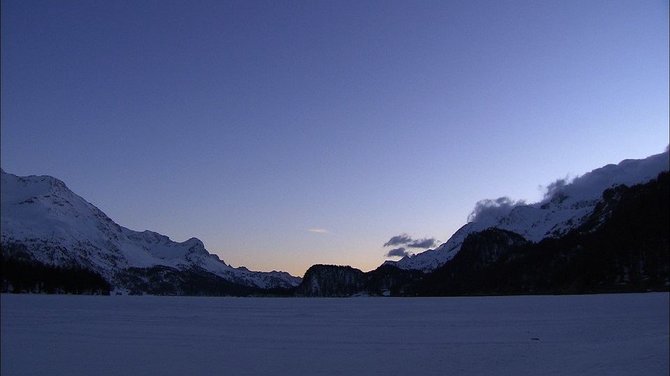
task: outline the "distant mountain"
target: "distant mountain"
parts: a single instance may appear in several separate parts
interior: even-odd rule
[[[546,198],[537,203],[510,205],[505,203],[501,205],[494,200],[480,208],[471,221],[456,231],[449,240],[435,249],[405,257],[398,261],[387,261],[386,263],[402,269],[432,271],[445,264],[456,256],[461,249],[462,244],[469,235],[491,228],[495,228],[513,232],[532,242],[538,242],[547,238],[558,238],[579,227],[593,212],[602,199],[601,195],[607,189],[620,185],[629,186],[650,181],[660,173],[669,169],[669,156],[667,151],[641,160],[625,160],[616,165],[612,164],[594,170],[579,177],[568,183],[560,180],[550,186]]]
[[[496,228],[470,234],[462,244],[460,252],[451,260],[416,283],[409,289],[409,293],[419,295],[440,295],[570,293],[647,291],[669,291],[670,284],[670,173],[662,172],[657,178],[645,183],[631,186],[620,185],[605,191],[595,209],[578,227],[561,236],[546,238],[538,242],[531,242],[516,233]]]
[[[343,297],[357,295],[368,296],[400,296],[407,295],[406,289],[424,278],[424,273],[418,271],[404,270],[391,266],[383,265],[373,271],[365,273],[349,266],[325,265],[314,265],[307,270],[302,282],[295,290],[295,294],[299,296],[322,297]]]
[[[164,235],[152,231],[137,232],[118,225],[97,208],[67,188],[63,182],[50,176],[34,176],[20,177],[1,171],[1,240],[3,260],[21,259],[22,261],[67,268],[79,268],[96,272],[117,291],[138,293],[201,294],[251,293],[259,289],[289,289],[299,284],[301,279],[284,272],[254,272],[244,268],[233,268],[206,250],[200,240],[192,238],[183,242],[174,242]]]
[[[209,295],[253,295],[344,296],[367,295],[394,296],[421,296],[495,294],[572,293],[670,290],[670,160],[667,152],[640,160],[629,160],[597,169],[570,182],[558,181],[551,185],[545,199],[535,204],[512,203],[510,199],[488,200],[478,204],[469,222],[438,248],[393,262],[388,262],[367,273],[347,266],[313,265],[301,279],[282,272],[252,272],[245,268],[233,268],[205,249],[202,242],[194,238],[178,243],[163,235],[150,231],[138,232],[119,226],[94,206],[72,192],[60,180],[46,176],[19,177],[2,171],[1,200],[1,231],[2,291],[11,291]]]
[[[336,296],[350,296],[366,289],[366,280],[365,273],[358,269],[353,268],[349,266],[323,265],[314,265],[307,270],[303,279],[303,283],[298,287],[297,291],[298,295],[309,296],[331,297]]]
[[[555,184],[542,202],[535,204],[484,207],[474,213],[473,221],[464,226],[440,247],[397,262],[387,262],[377,269],[367,273],[348,267],[317,265],[310,269],[297,290],[298,294],[308,296],[341,296],[364,295],[417,296],[616,292],[637,291],[668,291],[670,287],[670,181],[668,152],[640,160],[631,160],[597,169],[567,184]]]

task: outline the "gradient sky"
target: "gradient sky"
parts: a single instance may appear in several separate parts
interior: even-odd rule
[[[503,196],[537,202],[542,196],[542,185],[628,158],[641,158],[664,151],[669,139],[668,1],[168,1],[50,1],[2,0],[1,165],[8,173],[54,175],[121,225],[137,230],[151,229],[181,242],[195,235],[228,263],[257,270],[285,270],[299,276],[314,263],[348,264],[369,271],[383,262],[388,239],[403,232],[417,238],[434,237],[444,242],[462,225],[478,200]]]

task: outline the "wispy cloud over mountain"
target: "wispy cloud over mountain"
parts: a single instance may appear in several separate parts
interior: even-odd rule
[[[515,201],[508,197],[504,196],[505,197],[500,197],[494,200],[490,199],[479,200],[475,205],[475,207],[468,217],[468,222],[476,222],[481,221],[485,218],[500,218],[506,216],[514,207],[525,204],[524,200]]]
[[[384,245],[384,247],[406,244],[412,241],[412,238],[405,234],[395,236],[391,237],[389,241],[387,241]]]
[[[395,248],[390,250],[385,256],[388,257],[404,257],[410,255],[411,253],[407,251],[404,247],[399,247],[401,248]]]
[[[436,246],[439,242],[434,238],[429,238],[415,239],[407,234],[402,234],[391,237],[383,246],[385,247],[404,246],[392,249],[385,255],[388,257],[403,257],[408,255],[411,253],[405,248],[412,248],[427,249]]]
[[[425,239],[420,239],[414,240],[406,245],[409,247],[412,248],[430,248],[435,246],[439,243],[438,242],[435,238],[423,238]]]
[[[546,186],[543,201],[549,200],[564,189],[567,185],[571,184],[572,180],[568,177],[564,178],[558,179],[551,183]]]
[[[414,248],[429,248],[435,246],[438,242],[435,238],[431,238],[415,239],[406,234],[401,234],[391,237],[383,246],[385,247],[403,245],[407,247]]]

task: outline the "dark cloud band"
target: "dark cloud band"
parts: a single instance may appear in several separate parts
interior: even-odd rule
[[[403,245],[410,248],[423,248],[425,249],[433,247],[437,244],[437,239],[433,238],[414,239],[406,234],[403,234],[391,237],[384,245],[384,247]]]
[[[402,234],[395,236],[391,237],[389,241],[387,241],[384,245],[384,247],[400,245],[407,244],[413,241],[413,239],[406,234]]]
[[[399,248],[391,249],[386,255],[386,257],[403,257],[411,255],[409,254],[411,253],[407,252],[405,248],[401,247]]]
[[[435,246],[437,242],[437,240],[433,238],[425,238],[423,239],[415,240],[407,244],[408,247],[415,248],[430,248]]]

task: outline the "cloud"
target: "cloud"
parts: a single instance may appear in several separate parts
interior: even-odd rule
[[[311,228],[306,231],[308,231],[314,233],[323,234],[327,234],[331,232],[326,229],[320,228]]]
[[[525,205],[525,201],[521,200],[515,201],[508,197],[501,197],[494,200],[488,199],[478,201],[475,205],[475,207],[468,217],[468,222],[481,222],[491,220],[495,220],[508,214],[515,206]]]
[[[415,239],[406,234],[402,234],[391,237],[383,246],[385,247],[403,245],[407,247],[414,248],[429,248],[435,246],[438,242],[435,238],[431,238]]]
[[[386,257],[403,257],[411,255],[409,254],[411,253],[407,252],[405,248],[401,247],[399,248],[391,249],[386,255]]]
[[[543,201],[549,201],[555,196],[563,191],[566,186],[572,183],[571,179],[567,178],[558,179],[545,187],[546,191],[543,198]]]
[[[406,234],[402,234],[395,236],[391,237],[389,241],[387,241],[384,245],[384,247],[400,245],[407,244],[413,241],[413,239]]]
[[[408,247],[415,248],[430,248],[436,246],[438,242],[435,238],[423,238],[425,239],[421,239],[415,240],[407,244]]]

